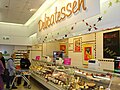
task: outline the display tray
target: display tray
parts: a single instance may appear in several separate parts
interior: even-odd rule
[[[40,75],[35,74],[37,73],[32,72],[31,75],[32,79],[33,78],[40,83],[46,87],[51,90],[66,90],[64,89],[58,85],[55,84],[46,80],[45,78],[41,77],[40,76]]]

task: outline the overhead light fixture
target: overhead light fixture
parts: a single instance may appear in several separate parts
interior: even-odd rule
[[[8,8],[7,4],[5,7]]]
[[[83,35],[81,33],[78,35]]]
[[[109,0],[101,0],[101,3],[104,3],[108,1]]]
[[[30,9],[30,12],[35,12],[37,10],[35,9]]]
[[[0,23],[1,24],[12,25],[23,26],[25,24],[19,24],[13,23],[1,22]]]
[[[30,37],[36,37],[37,35],[37,33],[35,33],[29,36]]]

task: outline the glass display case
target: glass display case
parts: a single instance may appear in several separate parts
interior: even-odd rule
[[[82,90],[119,90],[120,86],[120,76],[119,74],[109,73],[101,71],[90,70],[88,69],[84,69],[72,66],[56,65],[52,63],[50,63],[43,61],[39,61],[33,60],[32,63],[31,67],[32,73],[32,77],[35,78],[37,76],[39,76],[35,79],[44,85],[44,83],[46,87],[51,90]],[[42,79],[42,83],[41,81]]]

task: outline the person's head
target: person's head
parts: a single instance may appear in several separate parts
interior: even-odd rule
[[[29,55],[26,53],[24,53],[23,56],[23,58],[29,58]]]
[[[12,55],[11,53],[11,56],[14,60],[16,57],[15,53],[14,52]]]
[[[2,52],[0,52],[0,59],[3,57]]]

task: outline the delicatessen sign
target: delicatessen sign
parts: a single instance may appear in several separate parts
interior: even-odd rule
[[[86,11],[87,10],[87,6],[85,4],[85,0],[73,0],[73,2],[69,2],[64,6],[60,8],[62,9],[58,10],[58,8],[56,5],[54,13],[49,16],[47,16],[46,12],[44,15],[44,19],[42,20],[41,18],[38,23],[39,29],[39,31],[46,29],[51,26],[60,22],[64,20],[68,17],[72,16],[72,14],[78,14],[78,12],[80,12],[82,10]]]

